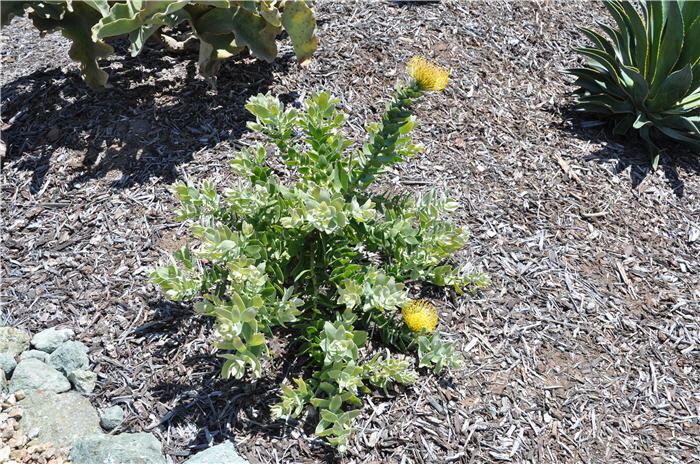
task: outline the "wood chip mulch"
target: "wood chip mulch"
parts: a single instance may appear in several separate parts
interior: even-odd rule
[[[609,126],[571,114],[571,79],[558,72],[580,61],[569,48],[585,43],[573,26],[610,20],[600,4],[590,2],[316,2],[320,48],[307,68],[295,64],[289,42],[283,39],[278,60],[269,65],[245,56],[224,63],[215,85],[196,75],[196,54],[170,56],[154,47],[130,58],[123,40],[114,43],[118,53],[105,61],[115,88],[97,93],[86,88],[67,53],[69,42],[58,33],[41,38],[26,19],[16,19],[1,32],[2,92],[2,271],[2,324],[35,331],[55,325],[72,327],[89,349],[99,380],[92,402],[100,408],[119,403],[128,413],[118,431],[151,431],[161,440],[169,460],[176,464],[209,445],[231,438],[251,463],[422,463],[523,462],[700,463],[700,158],[680,145],[666,144],[658,171],[651,171],[643,147],[633,139],[613,138]],[[243,105],[249,96],[269,91],[288,102],[298,102],[325,88],[341,99],[353,136],[359,141],[365,124],[377,120],[393,87],[405,78],[404,63],[419,53],[452,68],[449,88],[419,104],[416,140],[425,144],[426,152],[386,174],[379,188],[421,192],[433,187],[446,190],[463,205],[456,218],[472,230],[472,240],[459,259],[488,271],[493,284],[475,297],[457,297],[440,289],[428,291],[440,310],[444,335],[456,341],[465,358],[465,368],[440,378],[426,377],[412,387],[368,396],[347,455],[341,456],[313,435],[313,419],[286,424],[270,420],[269,410],[290,367],[281,339],[277,354],[264,368],[270,374],[256,383],[220,380],[220,363],[212,352],[212,320],[194,314],[190,306],[171,303],[149,282],[147,270],[187,241],[187,229],[173,220],[174,201],[168,186],[177,179],[214,179],[222,186],[234,178],[226,165],[235,149],[250,142]]]

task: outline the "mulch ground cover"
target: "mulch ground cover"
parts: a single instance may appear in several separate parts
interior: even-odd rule
[[[573,26],[609,19],[600,3],[582,2],[317,2],[319,48],[308,67],[297,66],[287,40],[272,65],[244,56],[225,62],[214,83],[197,76],[196,53],[171,56],[154,46],[131,58],[123,41],[115,41],[117,53],[104,62],[114,88],[98,92],[86,88],[67,52],[70,43],[57,33],[42,38],[25,18],[2,29],[2,219],[2,323],[36,331],[56,324],[72,327],[89,349],[100,382],[91,400],[98,408],[120,403],[128,413],[119,431],[151,431],[174,464],[210,444],[232,439],[251,463],[637,462],[700,463],[700,157],[680,145],[664,145],[659,170],[651,171],[644,148],[636,140],[612,137],[610,126],[572,114],[571,79],[558,71],[579,62],[569,48],[585,43]],[[394,86],[405,79],[404,64],[419,53],[451,68],[451,80],[444,93],[430,96],[419,105],[416,139],[427,146],[424,153],[385,174],[378,188],[394,191],[444,190],[462,204],[456,218],[471,229],[473,239],[458,259],[489,272],[493,283],[477,295],[461,297],[438,288],[425,291],[439,307],[444,336],[455,340],[465,359],[465,368],[438,378],[426,376],[413,386],[368,395],[345,457],[313,435],[313,417],[289,424],[271,420],[269,407],[277,401],[277,386],[290,372],[283,338],[259,382],[221,380],[212,344],[212,320],[195,314],[190,305],[170,303],[148,280],[148,270],[187,241],[187,229],[174,219],[170,184],[177,179],[215,179],[220,187],[235,179],[226,164],[233,152],[253,138],[245,129],[247,98],[268,91],[295,105],[316,91],[331,90],[350,117],[351,134],[361,141],[364,125],[378,119]]]

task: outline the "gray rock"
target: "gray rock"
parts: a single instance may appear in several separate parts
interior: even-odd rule
[[[52,353],[60,345],[74,336],[74,332],[70,329],[66,328],[61,329],[49,328],[38,333],[30,340],[35,349],[49,353]]]
[[[8,385],[7,380],[6,380],[4,371],[0,370],[0,393],[7,393],[8,391]]]
[[[51,391],[37,390],[30,393],[18,404],[23,410],[23,415],[20,421],[20,428],[26,432],[38,430],[37,438],[41,443],[52,442],[56,448],[72,446],[83,436],[100,433],[99,422],[99,417],[95,409],[86,398],[77,393],[73,392],[58,394]]]
[[[83,437],[75,443],[69,457],[72,464],[165,464],[166,461],[161,451],[161,445],[151,433],[124,433],[117,435],[92,435]]]
[[[0,327],[0,353],[9,353],[13,356],[18,354],[25,350],[29,349],[30,335],[25,331],[11,327]]]
[[[20,360],[31,359],[37,359],[45,363],[48,363],[49,353],[43,351],[35,350],[30,350],[20,353]]]
[[[194,456],[184,462],[183,464],[248,464],[248,461],[240,456],[237,452],[235,446],[230,442],[225,442],[198,453]]]
[[[47,390],[51,390],[59,393],[70,390],[70,383],[59,371],[37,359],[25,359],[20,362],[15,369],[9,385],[9,392],[13,393],[19,390],[24,390],[26,394],[31,391],[40,389]]]
[[[103,414],[100,420],[100,424],[105,430],[109,431],[117,427],[123,421],[124,417],[124,413],[123,409],[119,406],[113,406],[106,409]]]
[[[0,353],[0,370],[2,370],[8,379],[10,377],[13,371],[17,364],[14,355],[7,353]]]
[[[65,375],[75,370],[87,370],[89,363],[87,355],[88,349],[83,343],[76,341],[68,341],[62,343],[50,355],[48,364],[62,372]]]
[[[92,393],[96,385],[97,378],[97,374],[93,372],[86,370],[74,370],[69,373],[67,377],[76,390],[83,393]]]

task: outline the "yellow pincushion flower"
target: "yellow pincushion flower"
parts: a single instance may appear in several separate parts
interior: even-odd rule
[[[405,322],[409,329],[414,332],[420,333],[423,328],[428,332],[432,332],[436,328],[438,318],[436,309],[432,304],[424,300],[413,300],[402,308],[402,315]]]
[[[449,74],[449,70],[430,62],[423,57],[415,56],[409,62],[407,66],[407,71],[416,81],[419,87],[423,90],[429,90],[440,91],[444,89],[447,83]]]

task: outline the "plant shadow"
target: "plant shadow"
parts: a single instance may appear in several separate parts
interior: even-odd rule
[[[42,69],[3,85],[1,117],[4,123],[2,140],[6,146],[6,154],[2,161],[2,168],[11,162],[18,169],[32,172],[31,193],[40,192],[51,167],[69,172],[68,189],[72,189],[89,180],[107,177],[112,180],[110,187],[118,191],[145,182],[154,177],[169,184],[179,177],[177,167],[201,150],[214,147],[223,140],[237,140],[246,129],[246,123],[250,117],[244,106],[249,97],[269,90],[275,72],[286,72],[292,54],[281,55],[272,63],[266,63],[243,54],[223,62],[215,82],[197,76],[196,53],[169,55],[162,51],[146,50],[135,58],[128,55],[128,41],[121,39],[114,42],[115,53],[102,65],[110,75],[111,89],[90,90],[76,70],[64,74],[59,68]]]
[[[300,443],[304,438],[293,438],[292,431],[298,427],[298,421],[291,420],[287,422],[272,418],[270,407],[279,401],[279,384],[286,378],[299,378],[302,368],[299,358],[285,351],[294,342],[292,334],[281,332],[267,342],[274,352],[273,358],[264,365],[263,376],[254,382],[249,379],[221,379],[223,360],[211,352],[215,323],[213,318],[193,313],[191,306],[155,299],[148,304],[154,312],[151,320],[135,330],[141,338],[152,332],[168,340],[151,350],[153,365],[178,366],[169,373],[160,372],[158,376],[161,380],[148,386],[149,395],[164,412],[157,422],[151,424],[149,429],[164,437],[179,436],[177,449],[164,446],[165,453],[174,456],[189,456],[217,444],[228,441],[235,444],[241,455],[246,454],[252,464],[258,461],[252,454],[255,441],[259,439],[269,444],[271,452],[277,443],[285,442],[286,446],[277,447],[276,453],[289,451],[295,462],[300,458],[314,462],[339,463],[339,456],[333,447],[320,439],[313,440],[312,444]],[[143,422],[131,424],[131,428],[143,427]],[[189,348],[173,352],[172,346]],[[303,428],[308,434],[314,429]],[[291,448],[288,443],[300,444]],[[284,463],[285,457],[278,455]]]
[[[629,168],[629,179],[631,188],[636,189],[653,170],[648,152],[639,138],[633,135],[626,137],[612,134],[613,125],[610,121],[595,120],[575,112],[573,104],[568,104],[563,106],[551,108],[547,110],[560,116],[561,123],[555,125],[556,129],[572,134],[580,140],[603,146],[604,147],[584,157],[585,161],[594,161],[601,166],[614,162],[613,173],[617,175],[622,174]],[[694,153],[691,147],[666,139],[656,142],[660,149],[659,168],[663,171],[665,178],[674,194],[679,198],[684,198],[685,186],[679,171],[700,175],[700,153]]]

